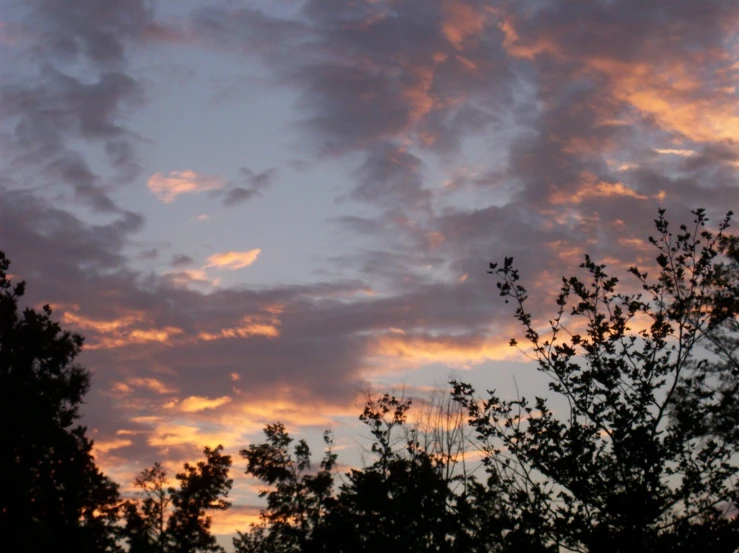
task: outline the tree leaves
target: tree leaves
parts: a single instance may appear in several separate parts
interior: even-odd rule
[[[51,319],[52,311],[47,305],[40,311],[28,308],[20,311],[19,302],[25,291],[25,283],[12,284],[7,272],[11,263],[0,251],[0,421],[0,512],[0,528],[7,539],[15,544],[15,551],[49,551],[64,543],[73,550],[83,552],[121,551],[117,541],[118,487],[99,471],[91,454],[92,442],[86,435],[86,428],[79,425],[79,407],[89,388],[90,372],[74,363],[84,341],[81,336],[64,331]]]

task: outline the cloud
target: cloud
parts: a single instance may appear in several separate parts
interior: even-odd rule
[[[82,58],[99,67],[107,68],[125,63],[125,51],[129,42],[137,39],[152,22],[153,14],[146,0],[119,0],[108,6],[103,6],[92,0],[32,0],[28,3],[30,8],[29,23],[34,24],[39,43],[37,53],[46,59],[50,57],[62,60],[76,60]]]
[[[218,286],[222,283],[220,278],[210,278],[206,271],[202,269],[180,269],[166,272],[163,276],[169,283],[176,287],[183,288],[188,288],[193,287],[203,289],[213,288]]]
[[[663,155],[674,155],[688,157],[694,156],[698,153],[696,151],[683,149],[665,148],[655,149],[656,152]]]
[[[645,200],[650,199],[646,196],[641,194],[619,182],[606,182],[602,181],[596,182],[592,175],[586,174],[582,176],[582,183],[574,193],[566,193],[560,194],[554,191],[549,198],[551,203],[555,205],[568,204],[576,204],[590,198],[626,197],[641,200]]]
[[[585,251],[617,268],[651,259],[643,244],[659,204],[676,220],[687,220],[687,208],[704,205],[714,214],[739,203],[732,38],[738,8],[733,2],[505,2],[428,0],[335,2],[308,0],[279,16],[229,2],[199,7],[180,23],[156,22],[149,3],[123,0],[106,9],[91,0],[34,0],[18,5],[30,14],[17,40],[34,66],[0,86],[0,137],[10,177],[0,182],[0,242],[13,261],[13,273],[29,281],[29,304],[54,303],[57,321],[88,336],[81,362],[95,372],[85,411],[106,467],[130,467],[164,457],[170,464],[195,458],[201,445],[222,443],[233,449],[248,443],[263,424],[279,418],[296,427],[335,425],[338,418],[356,414],[350,400],[360,379],[431,367],[493,367],[516,356],[506,342],[519,331],[506,323],[513,315],[498,299],[486,263],[514,255],[538,318],[549,310],[559,276],[574,271]],[[155,243],[163,264],[172,252],[171,271],[160,275],[134,253],[145,249],[144,218],[118,204],[117,188],[140,175],[139,137],[126,118],[157,91],[146,84],[128,57],[155,53],[154,40],[180,44],[225,63],[243,64],[240,55],[260,63],[260,81],[297,100],[286,127],[312,168],[328,167],[341,175],[332,191],[343,201],[331,205],[343,248],[300,284],[226,287],[208,269],[236,270],[254,264],[261,250],[217,252],[192,268],[198,245]],[[283,169],[243,169],[234,181],[187,171],[153,174],[148,183],[161,202],[206,191],[228,206],[255,199],[277,183]],[[93,220],[79,214],[81,202],[98,212]]]
[[[14,186],[20,188],[30,180],[37,186],[41,184],[55,191],[60,199],[62,190],[72,190],[74,203],[82,202],[99,212],[114,214],[123,212],[110,197],[110,186],[131,183],[140,173],[135,146],[139,138],[121,122],[124,115],[143,104],[143,87],[128,71],[128,51],[131,44],[136,43],[152,20],[153,14],[145,0],[121,0],[103,10],[97,2],[61,0],[30,0],[9,13],[16,51],[23,53],[26,64],[23,71],[10,71],[0,87],[0,110],[4,153],[13,165]],[[92,148],[97,148],[107,165],[103,170],[93,169],[87,155]]]
[[[195,261],[189,256],[184,254],[177,254],[172,257],[170,264],[173,267],[179,267],[191,264]]]
[[[169,344],[172,338],[183,333],[182,329],[175,326],[169,326],[158,328],[145,324],[142,314],[125,314],[121,317],[111,320],[98,320],[89,318],[69,310],[65,310],[62,315],[63,322],[89,335],[97,336],[97,339],[89,340],[86,344],[86,349],[111,348],[118,348],[140,343],[154,342]]]
[[[603,92],[635,109],[643,117],[662,129],[678,133],[697,141],[736,139],[738,119],[734,109],[736,73],[732,68],[732,57],[721,55],[727,43],[723,41],[739,19],[739,8],[729,3],[715,2],[699,7],[687,0],[665,5],[644,6],[632,0],[612,4],[586,3],[571,7],[562,2],[553,2],[526,18],[522,10],[508,12],[501,25],[506,37],[506,49],[514,56],[534,60],[546,58],[558,62],[559,67],[574,63],[580,73],[607,79]],[[658,21],[670,20],[670,29],[660,28]],[[624,44],[622,38],[627,31],[630,35],[629,44]]]
[[[215,535],[231,535],[238,531],[245,532],[251,524],[256,524],[261,520],[259,515],[263,507],[256,505],[233,505],[228,510],[215,512],[213,518],[212,530]]]
[[[238,186],[230,189],[226,194],[223,201],[224,205],[229,206],[237,205],[258,196],[261,196],[263,191],[272,186],[277,175],[277,170],[273,168],[257,173],[246,167],[241,167],[240,172],[246,186]]]
[[[127,383],[131,386],[138,388],[144,388],[155,392],[158,394],[168,395],[169,394],[176,393],[177,389],[168,386],[156,378],[148,377],[136,377],[127,379]]]
[[[147,185],[150,191],[156,195],[158,199],[164,203],[171,203],[179,196],[183,194],[201,193],[206,191],[210,191],[223,189],[226,185],[225,179],[218,177],[199,174],[191,170],[185,170],[183,171],[172,171],[167,175],[160,173],[156,173],[148,178]]]
[[[279,326],[280,322],[278,318],[272,314],[256,316],[249,315],[243,318],[237,326],[219,329],[215,332],[201,332],[197,335],[197,339],[206,341],[217,340],[232,338],[244,338],[252,336],[261,336],[271,338],[277,338],[280,334]]]
[[[429,197],[428,191],[424,190],[423,163],[417,156],[409,152],[407,147],[391,143],[381,143],[371,151],[367,158],[358,170],[359,183],[353,192],[353,197],[363,200],[388,205],[421,206]]]
[[[193,413],[209,409],[215,409],[231,402],[232,398],[225,396],[218,398],[211,398],[196,396],[191,396],[178,403],[175,402],[165,405],[165,407],[174,408],[186,413]]]
[[[508,334],[516,331],[511,329],[497,338],[475,335],[467,336],[438,336],[416,333],[411,336],[392,331],[379,337],[373,345],[369,357],[376,365],[380,372],[396,370],[401,367],[416,368],[435,363],[442,364],[451,368],[469,368],[487,361],[525,360],[521,353],[509,346]]]
[[[114,440],[100,441],[95,441],[93,447],[93,455],[104,454],[109,452],[115,450],[130,446],[133,442],[127,439],[112,439]]]
[[[212,267],[229,270],[236,270],[247,267],[255,263],[262,250],[259,248],[241,252],[233,251],[213,254],[207,258],[207,264],[202,268],[208,268]]]

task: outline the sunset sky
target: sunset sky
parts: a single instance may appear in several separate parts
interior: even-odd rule
[[[714,221],[739,204],[739,1],[727,0],[0,0],[0,247],[12,261],[11,273],[27,281],[29,305],[52,304],[57,321],[87,337],[81,363],[93,370],[93,387],[83,411],[100,465],[127,490],[136,472],[161,459],[173,472],[182,461],[196,459],[202,446],[222,443],[234,459],[234,510],[216,520],[220,534],[246,528],[259,505],[237,450],[260,438],[263,424],[280,420],[295,434],[315,439],[325,427],[334,429],[347,463],[358,463],[357,393],[367,381],[379,389],[404,385],[411,396],[443,382],[452,371],[482,387],[545,393],[546,384],[507,342],[518,331],[487,270],[488,263],[513,255],[537,306],[550,305],[560,275],[574,272],[585,251],[620,272],[652,257],[647,241],[659,206],[675,223],[689,221],[689,209],[705,207]]]

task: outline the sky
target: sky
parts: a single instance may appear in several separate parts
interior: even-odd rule
[[[487,264],[512,255],[530,292],[534,312],[546,321],[561,275],[574,273],[586,252],[621,275],[632,264],[648,265],[653,256],[647,241],[660,206],[675,223],[691,221],[690,210],[703,206],[715,222],[739,203],[739,2],[729,0],[0,0],[0,247],[12,261],[11,274],[27,281],[29,305],[50,304],[62,325],[87,337],[80,362],[94,373],[83,414],[101,467],[128,491],[136,473],[160,459],[173,473],[182,462],[196,460],[203,446],[222,444],[234,458],[234,508],[214,521],[219,535],[245,528],[258,511],[257,486],[244,478],[239,449],[260,439],[264,424],[281,420],[295,436],[316,436],[331,427],[350,465],[360,442],[358,391],[369,383],[378,390],[404,386],[410,396],[444,383],[452,372],[484,389],[546,391],[546,383],[507,341],[518,333],[511,307],[500,300]]]

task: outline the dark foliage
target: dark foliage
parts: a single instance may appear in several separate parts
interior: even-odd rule
[[[125,515],[126,523],[125,532],[129,545],[129,553],[166,553],[168,537],[166,532],[170,509],[171,499],[167,489],[166,482],[167,475],[160,463],[155,463],[152,468],[143,470],[136,478],[135,484],[144,496],[139,502],[129,501],[125,503]]]
[[[456,383],[455,396],[465,404],[486,454],[487,471],[500,483],[500,499],[526,533],[543,537],[553,547],[573,551],[633,553],[706,551],[732,553],[739,547],[739,524],[734,514],[738,500],[737,361],[737,261],[735,240],[726,236],[728,216],[715,235],[707,230],[705,212],[698,210],[692,228],[683,226],[673,234],[662,212],[656,222],[658,237],[650,240],[657,251],[658,272],[655,279],[635,267],[630,270],[642,292],[618,292],[619,282],[588,257],[582,266],[590,279],[564,278],[555,313],[545,337],[527,308],[527,293],[510,258],[500,267],[491,264],[491,271],[500,277],[498,288],[507,301],[512,300],[539,370],[551,379],[549,388],[565,407],[551,409],[546,398],[506,400],[492,392],[480,402],[469,385]]]
[[[563,278],[555,316],[544,326],[527,309],[527,294],[509,257],[501,268],[493,264],[490,271],[498,276],[501,295],[513,302],[531,348],[524,350],[550,380],[551,398],[500,398],[492,391],[482,400],[468,384],[454,382],[454,398],[467,412],[488,475],[485,481],[449,470],[456,457],[420,443],[418,433],[407,428],[400,441],[395,431],[405,427],[409,403],[388,395],[369,402],[360,418],[371,431],[375,461],[365,468],[350,470],[336,487],[331,472],[337,460],[329,447],[318,473],[311,473],[308,445],[301,441],[290,456],[291,440],[281,425],[267,427],[267,442],[241,452],[248,461],[247,473],[272,486],[261,523],[235,541],[238,552],[421,552],[425,551],[643,553],[735,552],[739,549],[737,431],[739,375],[738,341],[739,258],[736,239],[727,235],[728,216],[715,234],[707,230],[705,212],[698,210],[692,227],[683,226],[673,234],[662,212],[656,222],[658,237],[649,241],[656,249],[656,279],[633,267],[634,291],[621,292],[620,282],[587,256],[582,266],[589,279]]]
[[[528,294],[510,257],[490,269],[506,302],[512,301],[528,345],[522,349],[549,380],[549,398],[501,398],[492,390],[481,399],[470,385],[453,381],[453,395],[432,397],[422,423],[408,424],[411,401],[391,395],[369,396],[360,418],[371,435],[368,465],[339,474],[331,433],[324,433],[325,453],[317,468],[312,466],[310,449],[304,440],[294,441],[281,423],[266,426],[266,441],[241,450],[247,473],[266,485],[261,521],[233,541],[238,553],[558,553],[562,551],[589,553],[736,553],[739,549],[739,429],[739,240],[727,234],[729,216],[711,233],[703,210],[697,210],[693,225],[673,232],[661,211],[657,223],[655,276],[634,266],[630,289],[587,256],[582,266],[587,278],[563,278],[555,315],[546,323],[528,309]],[[79,407],[89,387],[89,372],[74,363],[83,338],[63,331],[51,318],[51,310],[18,309],[25,284],[10,284],[7,259],[0,251],[0,440],[0,529],[19,552],[66,550],[81,552],[119,552],[125,540],[130,553],[207,553],[223,551],[211,533],[211,512],[229,508],[231,458],[220,447],[204,449],[205,459],[177,474],[178,487],[168,487],[166,472],[158,463],[135,479],[141,497],[120,504],[117,487],[96,468],[85,428],[78,425]],[[483,456],[484,480],[467,469],[464,454],[471,435]]]
[[[281,423],[266,426],[265,433],[267,440],[264,444],[252,445],[240,453],[247,461],[247,472],[273,488],[268,491],[261,492],[259,496],[267,498],[267,508],[262,511],[262,523],[252,527],[251,531],[233,540],[238,553],[276,552],[282,553],[319,550],[316,545],[324,531],[326,514],[334,507],[332,471],[336,462],[336,456],[332,450],[332,441],[329,433],[325,433],[326,453],[316,474],[311,474],[311,452],[305,440],[298,441],[291,454],[290,447],[293,441]]]
[[[233,481],[228,477],[231,464],[231,457],[222,453],[221,445],[213,449],[206,447],[204,451],[205,461],[200,461],[196,465],[184,464],[183,471],[175,476],[180,485],[176,488],[166,486],[167,474],[158,462],[151,469],[144,469],[135,482],[143,496],[139,502],[129,501],[125,505],[126,533],[130,553],[191,553],[223,551],[210,531],[211,519],[207,512],[214,510],[227,510],[231,505],[226,500]]]
[[[360,418],[368,426],[373,440],[371,449],[376,461],[362,469],[352,469],[337,488],[334,484],[335,455],[332,451],[330,435],[325,436],[327,449],[318,471],[311,474],[309,447],[301,440],[290,454],[291,439],[281,424],[267,426],[267,443],[252,445],[241,453],[248,461],[247,472],[273,488],[263,494],[269,503],[262,513],[262,522],[234,541],[238,553],[295,552],[342,552],[353,553],[387,551],[402,553],[495,551],[503,529],[494,495],[472,477],[452,476],[447,464],[457,462],[442,455],[434,455],[420,445],[415,431],[406,427],[406,415],[411,403],[386,394],[378,398],[369,400]],[[462,479],[464,492],[455,495],[453,485]]]
[[[19,302],[24,293],[24,283],[12,284],[8,276],[9,261],[0,251],[0,444],[0,529],[6,541],[14,544],[13,552],[53,551],[63,542],[70,551],[85,552],[118,551],[116,522],[119,502],[117,486],[99,471],[91,454],[92,442],[86,437],[86,428],[78,424],[80,405],[89,388],[89,372],[74,363],[83,343],[82,336],[64,331],[51,318],[51,309],[45,305],[40,312],[29,308],[20,311]]]

